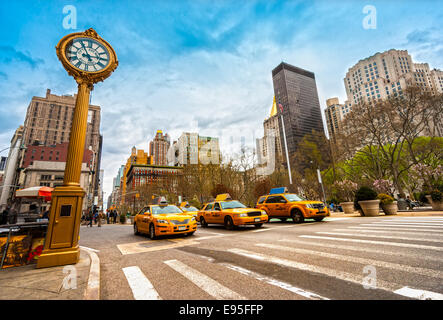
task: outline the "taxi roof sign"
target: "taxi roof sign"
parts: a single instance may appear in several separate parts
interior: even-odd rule
[[[268,193],[271,194],[277,194],[288,193],[288,188],[286,187],[279,187],[277,188],[272,188],[270,192]]]
[[[181,203],[180,206],[181,207],[190,207],[190,204],[186,201],[185,201]]]
[[[156,205],[164,206],[168,205],[168,203],[165,197],[161,196],[163,197],[157,197],[153,200],[153,204]]]
[[[232,200],[231,195],[230,197],[229,193],[224,193],[226,194],[221,194],[217,195],[216,199],[214,200],[217,201],[223,201]]]

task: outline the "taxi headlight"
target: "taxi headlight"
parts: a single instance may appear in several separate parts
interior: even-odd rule
[[[263,211],[262,209],[261,213],[262,215],[266,215],[266,211]]]
[[[313,209],[314,207],[314,205],[312,204],[306,204],[305,206],[308,208]]]
[[[247,213],[242,213],[238,215],[240,216],[238,217],[247,217]]]
[[[167,224],[170,223],[166,220],[158,219],[157,222],[160,223]]]
[[[193,216],[191,219],[191,221],[195,221],[197,219]]]

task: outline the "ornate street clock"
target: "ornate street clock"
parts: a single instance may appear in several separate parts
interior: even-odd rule
[[[78,263],[80,253],[78,244],[80,225],[80,219],[82,214],[85,192],[80,185],[81,168],[85,145],[90,92],[94,84],[109,77],[118,65],[117,57],[112,47],[91,28],[83,32],[70,34],[62,38],[56,47],[56,54],[69,75],[73,76],[78,84],[78,89],[71,129],[63,185],[55,188],[52,193],[51,205],[48,228],[43,251],[37,263],[38,268]]]
[[[62,38],[56,48],[57,55],[67,72],[76,79],[80,79],[94,83],[101,81],[108,77],[116,68],[118,64],[116,55],[112,47],[104,40],[91,28],[81,33],[73,33]]]

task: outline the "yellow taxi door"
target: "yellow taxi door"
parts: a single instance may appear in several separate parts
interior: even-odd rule
[[[139,230],[146,233],[149,232],[149,231],[148,227],[149,223],[150,207],[145,207],[139,216],[139,222],[138,226]]]
[[[218,202],[214,204],[214,207],[212,211],[213,222],[216,223],[223,223],[224,221],[224,215],[222,212],[221,208],[220,203],[218,203]]]
[[[214,203],[209,203],[205,208],[205,209],[202,215],[203,215],[207,223],[214,223],[213,221],[212,212],[212,208],[213,210]]]
[[[282,196],[277,196],[275,200],[276,204],[275,205],[275,210],[276,216],[289,216],[288,209],[288,203],[286,199]]]

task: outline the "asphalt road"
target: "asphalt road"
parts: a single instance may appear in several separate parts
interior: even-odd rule
[[[178,299],[193,300],[222,299],[282,299],[286,300],[311,299],[443,299],[443,216],[423,217],[405,217],[387,216],[379,217],[327,218],[324,222],[308,222],[294,225],[290,220],[283,222],[276,219],[258,229],[251,227],[243,227],[230,231],[216,225],[198,229],[194,236],[182,237],[175,236],[152,241],[146,236],[134,236],[131,225],[106,225],[90,228],[81,226],[80,245],[98,250],[101,264],[101,299]]]

